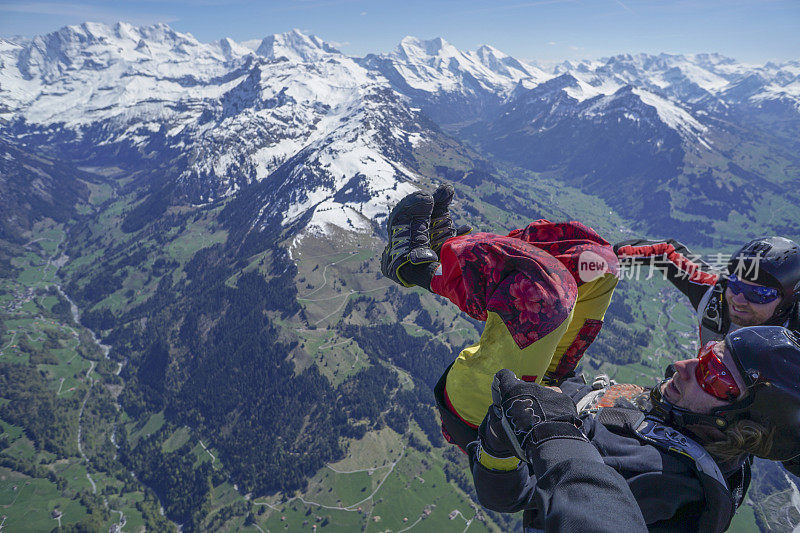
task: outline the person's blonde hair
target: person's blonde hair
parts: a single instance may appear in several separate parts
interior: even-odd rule
[[[751,420],[738,420],[724,431],[725,439],[704,445],[708,452],[720,462],[732,461],[744,454],[752,454],[757,456],[764,457],[771,451],[775,427],[767,427]]]

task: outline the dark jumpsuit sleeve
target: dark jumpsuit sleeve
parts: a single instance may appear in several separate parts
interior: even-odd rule
[[[543,514],[545,531],[582,531],[638,533],[648,531],[641,511],[628,485],[622,476],[604,463],[598,451],[587,441],[572,439],[552,439],[541,443],[529,457],[530,463],[521,463],[516,470],[505,472],[485,468],[475,459],[474,448],[478,444],[473,442],[470,455],[476,490],[480,503],[490,509],[501,512],[515,512],[525,508],[536,508]]]
[[[480,464],[476,458],[479,441],[475,441],[466,446],[470,462],[476,494],[481,505],[490,510],[503,513],[513,513],[532,508],[532,494],[536,487],[536,479],[530,475],[528,464],[521,461],[516,469],[507,471],[489,469]]]
[[[619,259],[621,264],[648,266],[652,265],[665,274],[667,279],[680,291],[688,297],[693,307],[697,309],[701,300],[710,287],[716,284],[718,276],[710,272],[710,266],[695,256],[681,243],[672,239],[664,240],[654,240],[634,239],[614,244],[614,250]]]

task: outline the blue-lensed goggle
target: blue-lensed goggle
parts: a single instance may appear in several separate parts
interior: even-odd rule
[[[777,299],[780,295],[780,291],[773,287],[769,287],[758,285],[753,285],[747,284],[738,279],[734,274],[728,275],[727,286],[734,295],[743,294],[746,300],[752,303],[759,304],[767,304]]]

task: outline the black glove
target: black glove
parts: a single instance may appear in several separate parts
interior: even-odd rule
[[[511,370],[504,369],[496,373],[492,386],[493,405],[482,426],[486,426],[484,433],[489,442],[482,442],[498,453],[513,451],[514,455],[523,460],[528,460],[527,455],[541,443],[552,438],[573,438],[586,441],[585,437],[580,431],[575,404],[569,396],[534,383],[519,380]],[[499,432],[500,427],[504,430],[505,440]]]
[[[482,449],[497,458],[507,458],[515,456],[515,450],[504,429],[502,423],[502,414],[497,411],[492,404],[489,408],[487,414],[478,429],[478,433],[480,440]]]
[[[467,224],[463,224],[456,227],[456,236],[462,236],[471,233],[473,230],[472,226],[471,226]]]

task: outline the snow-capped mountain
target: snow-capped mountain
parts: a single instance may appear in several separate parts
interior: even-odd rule
[[[327,223],[350,230],[370,231],[372,219],[387,213],[387,206],[414,189],[411,183],[416,177],[412,150],[415,144],[436,135],[420,127],[413,112],[384,84],[377,81],[346,57],[319,65],[289,66],[282,62],[263,65],[225,97],[215,111],[217,115],[198,130],[190,129],[184,137],[202,139],[202,146],[195,151],[196,160],[180,178],[198,184],[198,191],[219,176],[242,176],[241,183],[224,181],[227,190],[219,189],[219,195],[230,195],[241,185],[264,180],[264,193],[254,225],[277,218],[286,226],[305,216],[307,227],[322,231]]]
[[[669,54],[650,55],[644,54],[624,54],[598,61],[589,61],[577,63],[566,62],[556,67],[555,74],[569,74],[593,87],[605,87],[600,92],[606,95],[624,85],[640,87],[686,104],[702,107],[711,100],[736,105],[756,104],[768,100],[789,99],[800,111],[800,70],[796,61],[782,64],[747,65],[718,54],[675,55]]]
[[[78,26],[68,26],[56,32],[17,44],[5,40],[0,47],[0,95],[6,106],[1,117],[8,120],[22,118],[30,125],[76,128],[103,120],[117,119],[122,121],[147,117],[160,121],[174,115],[176,102],[219,97],[231,82],[223,77],[236,67],[229,62],[242,59],[249,51],[228,40],[211,44],[201,43],[188,34],[181,34],[162,24],[141,28],[122,23],[111,26],[94,23],[85,23]]]
[[[288,33],[271,35],[263,39],[256,50],[257,54],[268,59],[277,60],[282,58],[294,62],[310,62],[325,59],[329,54],[342,55],[337,49],[313,35],[308,36],[295,29]]]
[[[666,125],[674,128],[690,142],[699,141],[697,133],[703,130],[704,115],[712,114],[729,115],[731,106],[745,110],[750,107],[779,103],[800,116],[800,85],[797,61],[782,64],[746,65],[718,54],[674,55],[624,54],[601,60],[561,63],[549,73],[485,46],[474,52],[462,52],[441,39],[424,41],[407,36],[392,53],[379,56],[371,55],[365,58],[366,65],[381,71],[392,83],[395,89],[409,97],[440,123],[449,124],[491,119],[501,105],[506,104],[558,76],[569,76],[569,83],[563,79],[559,84],[566,94],[578,102],[599,96],[610,97],[625,86],[642,91],[650,105],[654,105]]]
[[[793,144],[800,129],[800,100],[792,97],[796,76],[794,63],[749,67],[718,55],[674,56],[664,54],[657,56],[618,56],[607,60],[564,64],[555,69],[556,77],[534,86],[518,85],[494,114],[461,128],[460,133],[492,156],[531,170],[555,175],[590,194],[602,197],[609,205],[631,218],[645,221],[650,228],[671,227],[676,232],[691,232],[691,226],[676,211],[725,221],[733,209],[751,213],[757,203],[769,204],[765,198],[785,189],[771,182],[798,179],[790,169],[799,162]],[[765,174],[769,159],[780,160],[787,170]],[[782,192],[779,196],[786,199],[795,193]],[[771,154],[763,160],[756,153]]]
[[[467,95],[482,91],[503,95],[511,90],[522,79],[540,82],[550,77],[539,69],[515,59],[488,45],[484,45],[475,51],[461,51],[441,38],[422,40],[412,37],[405,37],[394,51],[384,56],[369,56],[387,61],[411,88],[431,93],[442,91]]]
[[[461,51],[441,38],[426,40],[405,36],[394,51],[388,54],[366,56],[362,63],[369,68],[378,70],[391,81],[395,89],[409,96],[435,119],[443,123],[453,122],[481,111],[495,109],[521,81],[535,85],[552,77],[538,68],[518,60],[488,45],[482,46],[475,51]]]
[[[707,129],[682,109],[660,96],[631,86],[623,86],[610,95],[598,94],[580,99],[573,96],[581,87],[578,81],[567,73],[522,93],[503,107],[497,117],[477,123],[463,132],[500,159],[511,161],[536,171],[550,171],[567,166],[564,180],[574,184],[601,185],[606,190],[632,177],[642,185],[650,181],[641,178],[643,173],[660,176],[674,175],[678,172],[688,143],[695,149],[707,149],[703,136]],[[690,135],[697,140],[693,144],[685,141]],[[623,194],[631,189],[617,187]]]
[[[612,115],[616,112],[622,110],[621,120],[634,122],[651,121],[672,130],[683,138],[690,148],[709,148],[709,142],[703,137],[709,128],[696,119],[686,105],[649,86],[621,83],[592,74],[572,72],[563,74],[546,82],[529,89],[519,85],[494,121],[509,126],[509,122],[516,122],[521,127],[530,128],[539,123],[554,123],[568,116],[589,120],[618,119]]]
[[[437,126],[462,126],[461,133],[499,157],[539,170],[569,168],[581,175],[604,176],[618,164],[585,151],[600,139],[613,139],[615,161],[627,161],[637,168],[657,158],[675,176],[685,158],[724,157],[731,144],[746,139],[793,138],[792,127],[773,129],[770,112],[790,121],[800,119],[800,62],[748,66],[718,55],[622,55],[598,61],[564,63],[549,73],[488,46],[463,52],[440,38],[429,40],[407,37],[389,54],[350,58],[322,40],[295,30],[244,44],[228,39],[206,44],[161,24],[147,27],[85,23],[31,39],[0,40],[0,123],[3,129],[32,146],[87,164],[117,164],[137,169],[137,178],[152,197],[168,197],[170,202],[206,203],[233,196],[256,183],[268,183],[252,190],[252,228],[277,223],[320,231],[331,224],[352,231],[368,231],[419,176],[419,146],[442,144],[443,137]],[[596,146],[597,153],[609,153],[609,147]]]
[[[209,45],[160,25],[140,29],[123,23],[113,26],[85,23],[22,43],[3,42],[0,93],[7,104],[3,116],[21,138],[56,144],[73,157],[118,158],[121,151],[133,158],[132,165],[149,168],[154,179],[174,184],[174,189],[155,183],[152,188],[178,195],[199,204],[230,196],[248,184],[266,179],[290,160],[295,163],[277,174],[286,181],[273,184],[253,223],[272,213],[280,214],[280,222],[287,226],[302,217],[307,227],[319,232],[329,223],[349,230],[368,231],[372,219],[387,212],[387,207],[412,189],[413,145],[440,135],[426,128],[380,74],[368,70],[318,38],[295,31],[265,38],[255,51],[227,39]]]

